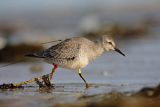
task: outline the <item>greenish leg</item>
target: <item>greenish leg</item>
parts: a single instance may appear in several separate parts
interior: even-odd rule
[[[78,73],[79,75],[85,83],[87,89],[89,86],[88,84],[82,75],[81,69],[78,69]]]

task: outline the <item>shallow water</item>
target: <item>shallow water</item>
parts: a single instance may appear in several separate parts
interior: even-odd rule
[[[33,85],[35,87],[27,87],[23,89],[19,89],[4,91],[0,90],[0,102],[2,106],[18,106],[18,107],[22,106],[26,107],[30,106],[35,107],[40,106],[38,107],[45,106],[51,106],[58,103],[68,103],[76,101],[80,97],[84,95],[90,95],[101,94],[113,91],[126,92],[134,92],[139,90],[143,87],[148,86],[154,86],[159,84],[160,80],[159,75],[160,77],[160,71],[159,73],[160,65],[159,67],[160,61],[160,39],[158,32],[159,28],[153,30],[158,33],[153,33],[149,36],[143,39],[134,39],[126,41],[120,41],[119,44],[120,49],[126,54],[126,58],[114,52],[110,52],[105,54],[98,58],[93,62],[83,69],[84,76],[88,82],[93,85],[89,89],[85,89],[83,82],[78,75],[77,72],[59,68],[55,74],[52,82],[55,83],[55,89],[51,90],[47,92],[40,91],[38,87]],[[27,80],[33,77],[36,77],[45,74],[50,73],[52,66],[42,62],[38,64],[43,66],[43,71],[39,72],[33,72],[29,70],[33,63],[27,64],[23,64],[25,63],[9,66],[0,70],[0,84],[4,83],[19,82]]]

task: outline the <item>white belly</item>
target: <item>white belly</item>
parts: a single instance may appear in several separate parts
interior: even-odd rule
[[[58,62],[60,63],[53,61],[55,60],[49,59],[45,59],[46,62],[51,64],[55,64],[62,68],[64,68],[76,70],[83,68],[87,65],[88,65],[89,61],[87,57],[85,55],[81,55],[79,56],[73,60],[61,62],[62,63]]]

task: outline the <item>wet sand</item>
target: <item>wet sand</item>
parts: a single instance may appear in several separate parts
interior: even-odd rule
[[[138,92],[140,93],[136,92],[143,86],[141,85],[128,85],[120,86],[112,85],[96,84],[92,84],[90,88],[86,89],[85,89],[83,84],[77,84],[79,83],[75,84],[55,84],[55,88],[53,89],[40,89],[36,86],[27,86],[26,85],[24,89],[2,90],[0,92],[0,101],[1,107],[11,107],[9,106],[16,107],[42,107],[47,106],[45,107],[55,106],[57,107],[62,106],[67,107],[65,106],[72,107],[76,106],[79,107],[85,107],[98,106],[111,107],[109,106],[118,107],[125,107],[129,106],[136,107],[146,107],[151,107],[156,105],[160,105],[160,102],[158,101],[159,97],[159,93],[158,96],[146,96],[142,93],[145,91]]]

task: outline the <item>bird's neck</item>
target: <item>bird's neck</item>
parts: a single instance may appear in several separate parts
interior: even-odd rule
[[[103,43],[97,40],[95,41],[94,42],[95,46],[93,48],[94,52],[97,53],[97,56],[100,56],[102,53],[103,55],[104,49],[102,44]]]
[[[93,60],[96,58],[96,57],[101,55],[102,53],[103,55],[104,49],[105,48],[103,48],[101,43],[98,41],[93,41],[94,43],[94,45],[91,50],[93,51],[89,53],[91,54],[89,56],[91,57],[88,59]]]

